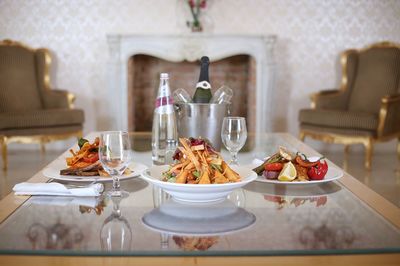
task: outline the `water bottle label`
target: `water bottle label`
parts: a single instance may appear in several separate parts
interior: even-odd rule
[[[156,108],[167,105],[172,105],[173,103],[173,98],[170,96],[163,96],[165,97],[161,97],[156,99],[155,108]]]

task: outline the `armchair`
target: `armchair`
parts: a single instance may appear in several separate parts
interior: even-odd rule
[[[303,140],[308,137],[330,143],[344,144],[346,153],[350,144],[363,144],[366,150],[365,167],[370,170],[373,150],[373,143],[385,141],[398,138],[397,152],[400,160],[400,96],[399,92],[400,86],[400,45],[387,42],[381,42],[359,50],[350,49],[341,54],[342,75],[341,86],[339,90],[328,90],[311,95],[311,109],[304,109],[299,111],[300,133],[300,139]]]
[[[27,143],[40,143],[43,152],[45,143],[52,141],[65,139],[75,136],[77,137],[82,135],[82,127],[84,120],[84,114],[82,110],[77,109],[73,109],[74,95],[68,92],[60,90],[51,90],[50,86],[49,69],[51,61],[50,52],[46,49],[33,49],[20,43],[9,40],[0,41],[0,143],[2,151],[3,168],[7,170],[7,145],[12,142]]]

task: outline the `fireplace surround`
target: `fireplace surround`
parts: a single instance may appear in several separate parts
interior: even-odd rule
[[[129,106],[129,66],[131,58],[137,55],[145,55],[172,62],[180,62],[185,61],[192,62],[198,60],[201,56],[206,55],[210,57],[211,62],[213,62],[235,56],[247,55],[254,59],[255,75],[255,101],[254,124],[250,129],[255,131],[256,143],[259,135],[271,130],[272,105],[275,65],[273,53],[276,36],[213,35],[203,34],[175,35],[128,35],[112,34],[107,36],[109,51],[109,59],[107,63],[108,85],[108,96],[110,100],[110,112],[111,129],[126,130],[132,129],[128,119],[133,119],[128,110]]]

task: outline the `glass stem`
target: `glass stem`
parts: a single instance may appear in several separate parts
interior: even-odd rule
[[[237,157],[238,153],[239,152],[231,152],[231,162],[230,164],[234,165],[238,165]]]
[[[120,183],[119,176],[115,175],[113,177],[113,184],[112,186],[114,191],[120,191]]]

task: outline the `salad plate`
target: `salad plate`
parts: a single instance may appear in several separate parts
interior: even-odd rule
[[[65,175],[60,175],[60,170],[65,168],[65,159],[58,159],[53,163],[51,164],[42,171],[43,175],[49,178],[62,181],[75,182],[112,182],[112,177],[98,176],[87,176]],[[140,176],[141,172],[148,168],[146,165],[136,162],[132,162],[129,166],[131,172],[130,174],[121,176],[119,180],[124,180]]]
[[[141,177],[148,182],[157,187],[159,187],[169,194],[176,200],[183,202],[205,203],[208,202],[222,201],[234,190],[244,186],[257,178],[257,174],[249,168],[241,166],[231,166],[232,169],[238,173],[241,178],[242,179],[238,182],[219,184],[185,184],[168,182],[162,181],[163,173],[169,169],[169,165],[164,165],[160,166],[154,166],[142,172]]]
[[[320,184],[330,182],[338,179],[342,177],[343,175],[343,171],[335,167],[330,165],[324,179],[320,180],[297,181],[280,181],[276,179],[274,180],[267,179],[263,176],[257,176],[256,181],[265,183],[274,184],[296,185],[307,185]]]

